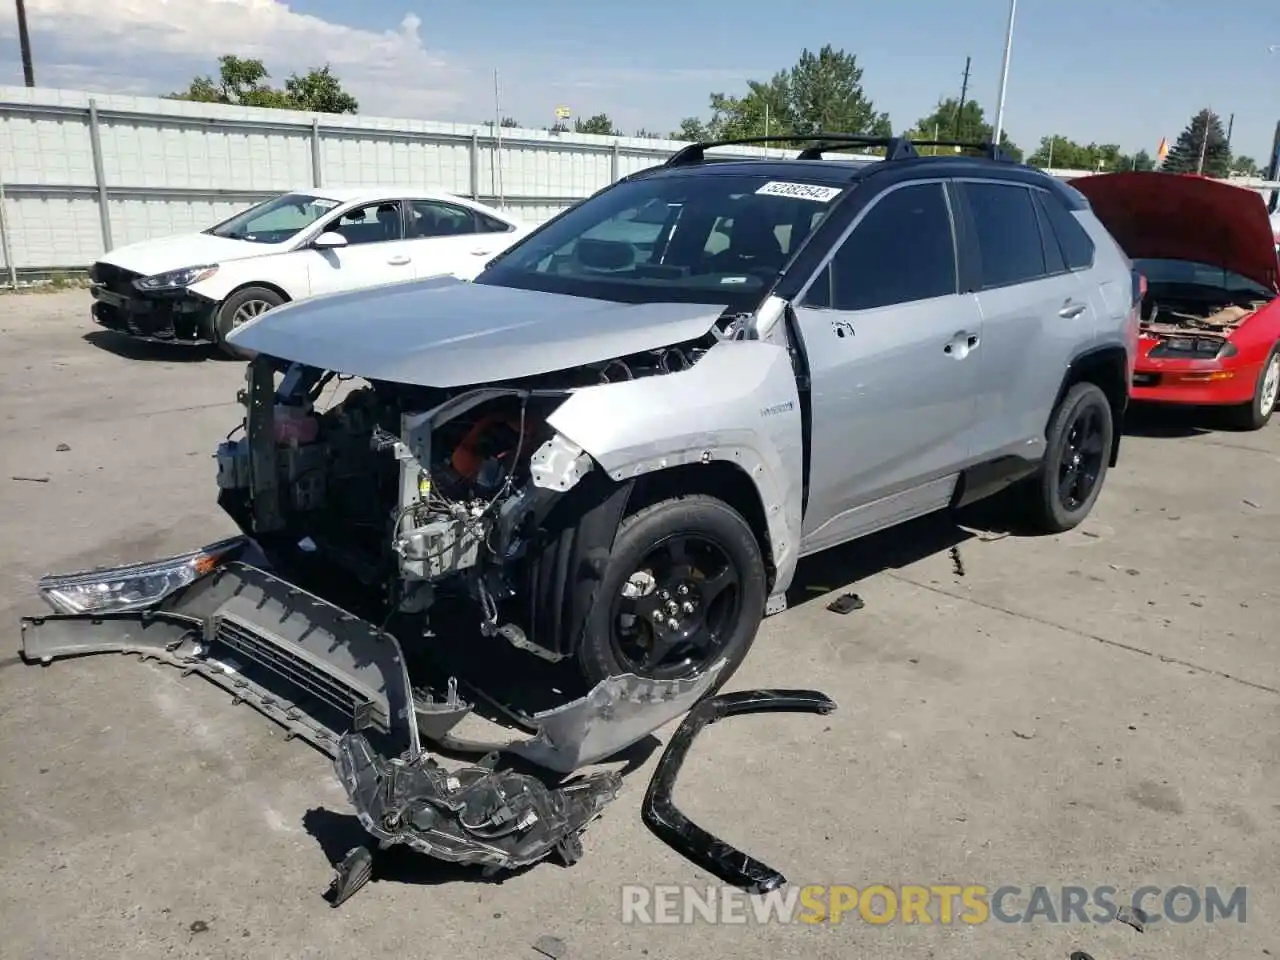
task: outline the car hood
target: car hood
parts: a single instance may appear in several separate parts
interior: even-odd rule
[[[1275,290],[1278,270],[1275,240],[1264,200],[1258,192],[1200,176],[1154,172],[1131,172],[1094,175],[1072,179],[1071,184],[1089,200],[1092,210],[1131,259],[1173,259],[1200,262],[1233,272]]]
[[[99,261],[148,276],[167,271],[267,255],[282,250],[281,245],[235,240],[202,233],[195,233],[156,238],[116,248],[100,257]]]
[[[322,296],[277,307],[232,332],[229,342],[243,349],[367,379],[445,388],[528,377],[667,346],[705,335],[722,315],[725,305],[673,303],[631,304],[479,284],[443,277]]]

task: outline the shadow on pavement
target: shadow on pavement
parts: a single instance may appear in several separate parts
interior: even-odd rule
[[[462,882],[497,884],[541,864],[537,863],[515,870],[502,870],[489,877],[483,876],[481,866],[455,864],[428,856],[400,844],[375,853],[371,883],[386,882],[425,885]],[[375,843],[354,814],[339,813],[322,807],[309,809],[303,816],[302,824],[307,833],[316,841],[329,863],[336,867],[351,849],[360,846],[373,847]]]
[[[1136,403],[1126,414],[1123,431],[1125,436],[1164,439],[1178,439],[1222,432],[1234,433],[1239,431],[1232,429],[1227,420],[1226,409],[1211,407],[1142,405]]]
[[[196,362],[225,357],[223,353],[210,345],[167,344],[135,339],[112,330],[97,330],[84,334],[83,340],[93,346],[124,359],[155,362]]]

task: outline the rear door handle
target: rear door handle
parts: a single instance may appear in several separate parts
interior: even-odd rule
[[[490,250],[479,249],[471,251],[473,256],[487,256],[491,254]]]
[[[1078,303],[1068,300],[1058,312],[1059,316],[1065,319],[1074,319],[1083,313],[1087,308],[1087,304],[1083,303]]]
[[[390,265],[405,265],[410,263],[411,259],[407,256],[397,256],[388,259],[387,262]]]

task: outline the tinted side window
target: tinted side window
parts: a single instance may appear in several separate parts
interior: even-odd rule
[[[409,228],[408,235],[412,238],[430,238],[472,234],[476,232],[473,212],[469,209],[434,200],[413,200],[410,205]]]
[[[353,209],[327,225],[325,230],[342,234],[351,245],[403,239],[400,203],[394,201],[367,205]]]
[[[1042,247],[1045,257],[1047,274],[1051,276],[1065,274],[1068,270],[1061,246],[1052,228],[1043,204],[1045,198],[1042,192],[1038,190],[1032,190],[1032,196],[1039,224]]]
[[[955,250],[950,215],[943,186],[937,182],[903,187],[883,195],[866,213],[811,288],[805,304],[842,310],[862,310],[953,294],[957,291]]]
[[[507,223],[494,217],[481,213],[477,213],[476,217],[480,228],[479,232],[489,233],[510,232],[513,228]]]
[[[1055,196],[1037,191],[1037,197],[1059,243],[1068,269],[1073,270],[1086,269],[1092,266],[1095,249],[1091,238],[1069,210]]]
[[[1021,185],[990,183],[965,183],[964,187],[972,217],[982,264],[982,288],[987,289],[1039,279],[1047,274],[1047,267],[1031,191]]]

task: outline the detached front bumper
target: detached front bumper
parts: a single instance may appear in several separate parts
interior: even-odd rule
[[[450,679],[445,697],[418,696],[397,637],[255,564],[256,547],[248,538],[235,538],[188,555],[151,564],[44,579],[40,589],[62,613],[22,618],[22,655],[28,663],[41,663],[84,654],[120,652],[158,660],[203,677],[336,759],[344,736],[362,734],[382,756],[418,758],[423,738],[459,751],[483,754],[496,750],[517,754],[549,770],[565,773],[612,757],[691,709],[714,686],[724,662],[689,681],[652,681],[629,674],[604,680],[584,697],[534,715],[517,717],[536,734],[505,742],[476,742],[455,737],[451,731],[472,711]],[[92,612],[94,598],[109,595],[142,607],[121,612]]]
[[[118,613],[63,613],[22,619],[22,655],[29,662],[47,663],[55,659],[94,653],[121,652],[158,660],[203,677],[333,757],[342,733],[363,732],[391,755],[419,751],[408,675],[397,639],[362,620],[249,563],[232,560],[149,609]]]
[[[142,293],[131,285],[138,275],[96,263],[91,273],[92,319],[101,326],[146,341],[195,345],[215,343],[214,318],[215,303],[190,291],[183,290],[152,293]]]

